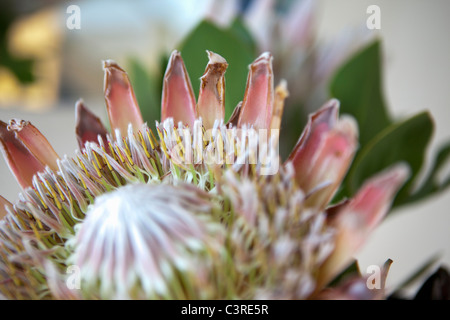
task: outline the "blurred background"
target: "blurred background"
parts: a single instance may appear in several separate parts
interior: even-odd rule
[[[107,123],[103,97],[103,75],[101,60],[114,59],[128,71],[131,61],[137,61],[150,73],[161,73],[161,62],[204,17],[214,20],[219,26],[226,26],[237,12],[251,9],[251,1],[177,0],[158,1],[154,0],[116,1],[96,0],[82,1],[20,0],[1,0],[0,9],[0,119],[6,122],[13,117],[29,120],[44,133],[59,155],[73,155],[76,148],[74,106],[77,98],[83,98],[87,106]],[[435,122],[435,130],[424,172],[429,168],[430,157],[439,145],[450,138],[450,91],[448,77],[450,73],[450,21],[448,17],[450,2],[446,0],[434,0],[426,2],[421,0],[318,0],[309,2],[314,6],[314,23],[301,23],[294,28],[314,28],[314,42],[324,44],[324,66],[330,66],[327,72],[334,71],[332,65],[344,61],[347,54],[372,38],[381,37],[383,54],[383,91],[393,118],[410,116],[423,110],[430,110]],[[398,213],[385,220],[358,256],[363,272],[368,265],[381,264],[388,258],[394,260],[388,279],[388,286],[393,288],[401,283],[428,259],[436,254],[441,254],[441,261],[450,265],[450,195],[448,191],[399,209]],[[11,201],[15,201],[20,190],[4,161],[0,161],[0,194]],[[264,42],[267,37],[261,24],[266,17],[260,12],[249,12],[245,21],[263,48],[274,44]],[[376,4],[381,8],[381,30],[367,30],[367,6]],[[80,29],[69,29],[66,23],[71,14],[66,8],[74,4],[80,8]],[[326,98],[315,85],[314,94],[303,104],[308,111],[319,107]],[[298,73],[287,77],[290,83],[303,77]],[[311,41],[306,35],[300,41]],[[205,53],[204,66],[208,62]],[[300,84],[299,91],[306,88]],[[334,45],[339,38],[339,46]]]

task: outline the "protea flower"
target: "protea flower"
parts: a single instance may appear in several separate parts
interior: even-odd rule
[[[202,77],[199,97],[196,101],[180,52],[173,51],[164,77],[161,119],[153,133],[143,122],[127,73],[112,61],[105,61],[105,98],[112,132],[107,131],[98,117],[89,111],[81,100],[76,103],[77,124],[76,133],[80,148],[73,157],[59,157],[40,132],[30,122],[15,120],[0,124],[0,139],[4,156],[23,191],[14,205],[1,197],[0,246],[0,294],[9,299],[75,298],[128,299],[248,299],[383,298],[383,290],[371,291],[369,287],[354,286],[365,282],[364,276],[356,274],[332,290],[326,286],[352,262],[353,256],[384,217],[397,191],[408,177],[408,169],[401,163],[370,179],[353,198],[334,204],[332,200],[351,163],[357,147],[357,126],[352,118],[339,115],[339,101],[331,100],[312,115],[288,160],[282,164],[277,153],[280,123],[287,91],[285,81],[274,88],[271,53],[264,53],[251,64],[243,99],[227,123],[224,118],[224,100],[226,60],[216,53],[208,52],[209,62]]]

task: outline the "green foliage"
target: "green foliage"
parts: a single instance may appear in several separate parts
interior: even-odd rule
[[[352,196],[359,188],[365,180],[384,169],[397,162],[406,162],[410,166],[411,176],[409,180],[397,195],[394,205],[402,205],[425,197],[442,190],[450,184],[450,178],[438,185],[437,176],[439,170],[450,156],[450,143],[444,146],[439,153],[429,176],[417,192],[413,193],[415,185],[414,184],[423,166],[427,149],[430,143],[434,127],[432,119],[428,112],[422,112],[407,119],[396,121],[389,116],[382,91],[382,76],[381,45],[379,41],[375,41],[353,57],[337,71],[330,84],[331,95],[341,101],[341,114],[350,114],[355,118],[358,124],[360,133],[360,147],[358,152],[340,191],[336,199],[346,196]]]
[[[155,121],[159,121],[161,116],[161,101],[162,79],[163,75],[162,72],[150,73],[146,70],[145,66],[135,58],[130,58],[128,62],[128,68],[127,68],[140,109],[144,120],[148,123],[149,127],[153,128]]]
[[[238,17],[236,17],[233,21],[230,27],[229,31],[233,33],[236,37],[240,38],[243,43],[247,46],[248,46],[249,51],[255,54],[257,51],[257,45],[253,38],[253,37],[250,32],[244,24],[242,19]]]
[[[24,59],[13,56],[0,44],[0,66],[2,66],[9,70],[16,78],[20,82],[25,85],[29,84],[35,81],[35,76],[33,73],[34,60],[30,59]]]
[[[424,182],[421,186],[408,200],[411,202],[418,201],[435,193],[440,192],[450,186],[450,176],[440,179],[439,176],[441,172],[440,171],[444,166],[450,159],[450,142],[446,142],[439,150],[435,158],[431,171]]]
[[[367,178],[396,163],[404,161],[408,163],[411,170],[411,177],[399,192],[396,198],[395,204],[406,203],[411,191],[411,187],[422,167],[427,147],[431,139],[433,128],[433,123],[428,112],[423,112],[406,120],[395,123],[382,130],[365,145],[361,148],[356,157],[347,177],[346,186],[351,194],[355,193]]]
[[[0,67],[3,67],[10,71],[22,84],[29,84],[35,81],[35,77],[33,71],[34,60],[30,59],[17,57],[11,53],[8,47],[8,38],[7,34],[8,30],[16,17],[13,13],[9,12],[8,8],[0,8]]]
[[[388,126],[391,122],[387,112],[382,93],[382,82],[381,78],[382,62],[380,58],[380,44],[377,40],[351,59],[351,60],[339,69],[331,83],[331,92],[332,96],[338,98],[341,103],[341,113],[347,113],[353,115],[357,121],[360,129],[360,135],[359,139],[361,146],[366,145],[375,135]]]

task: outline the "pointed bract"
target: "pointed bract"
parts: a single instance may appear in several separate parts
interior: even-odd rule
[[[320,269],[319,284],[325,285],[347,266],[351,261],[353,256],[362,246],[366,241],[371,233],[382,220],[388,211],[397,192],[407,179],[409,175],[409,168],[404,164],[399,164],[386,171],[379,174],[367,181],[352,199],[338,208],[329,220],[329,224],[336,228],[337,233],[336,238],[335,247],[331,255],[327,259]]]
[[[197,106],[197,116],[202,118],[205,129],[209,129],[213,127],[215,120],[224,120],[225,110],[225,80],[224,75],[228,65],[225,59],[219,55],[207,50],[209,61],[205,71],[201,79],[201,84],[199,92],[199,96]]]
[[[57,160],[59,157],[51,145],[42,133],[33,125],[28,121],[21,120],[15,119],[11,119],[7,128],[10,132],[14,132],[16,138],[21,141],[26,148],[33,154],[36,159],[40,161],[43,165],[47,165],[53,170],[57,170]]]
[[[305,202],[308,205],[324,208],[329,203],[342,182],[350,166],[356,152],[358,140],[358,134],[357,125],[353,118],[347,117],[341,117],[335,127],[323,136],[322,142],[319,146],[313,160],[310,170],[303,173],[307,178],[304,188],[309,192],[318,186],[327,186],[316,193],[312,193]]]
[[[240,113],[242,109],[242,101],[240,101],[236,106],[234,110],[227,123],[227,128],[230,124],[234,127],[237,127],[237,125]]]
[[[251,125],[256,129],[268,129],[271,124],[274,100],[273,72],[272,69],[272,57],[270,53],[266,52],[262,54],[250,65],[246,88],[241,111],[239,117],[238,126]]]
[[[105,72],[104,85],[104,92],[107,109],[111,127],[111,131],[114,136],[115,132],[115,129],[119,129],[122,135],[127,135],[128,125],[131,123],[135,131],[140,129],[143,123],[142,116],[132,87],[127,73],[112,60],[107,60],[103,62],[103,68]]]
[[[196,105],[195,98],[189,77],[183,61],[179,52],[175,50],[171,55],[164,77],[162,97],[161,116],[161,122],[168,118],[173,118],[175,124],[181,122],[192,127],[197,115],[195,111]]]
[[[355,153],[357,146],[358,131],[356,123],[352,118],[346,117],[338,120],[339,101],[333,99],[311,116],[303,133],[288,160],[293,163],[296,173],[296,183],[310,196],[306,203],[310,206],[314,206],[322,208],[330,201],[345,175],[350,165]],[[320,188],[320,192],[315,192],[316,188]]]
[[[103,125],[100,119],[89,110],[84,104],[82,100],[78,100],[75,105],[76,111],[76,135],[78,144],[81,150],[84,148],[86,142],[98,142],[98,135],[107,145],[107,138],[106,140],[107,130]]]
[[[337,121],[339,108],[339,102],[336,100],[331,100],[319,110],[310,116],[307,125],[288,159],[293,162],[295,168],[298,168],[297,173],[297,181],[301,184],[302,180],[302,176],[298,173],[301,168],[311,165],[311,159],[321,141],[323,135],[333,127]]]
[[[14,175],[20,186],[25,189],[26,188],[32,186],[32,178],[36,173],[45,169],[45,165],[36,159],[32,153],[28,150],[20,140],[16,138],[15,133],[7,129],[8,125],[0,120],[0,143],[3,155],[11,171]]]

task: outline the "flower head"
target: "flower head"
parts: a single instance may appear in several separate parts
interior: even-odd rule
[[[212,273],[215,269],[213,265],[221,266],[225,260],[224,239],[223,226],[211,219],[212,206],[207,194],[189,184],[176,186],[164,184],[131,184],[97,197],[94,204],[88,209],[86,218],[79,228],[76,237],[71,241],[74,248],[73,263],[80,267],[83,282],[90,285],[83,289],[87,296],[97,295],[103,298],[170,298],[174,299],[187,298],[209,298],[218,297],[218,292],[210,288],[214,279]],[[222,259],[222,264],[217,263]]]
[[[5,157],[17,179],[24,189],[17,202],[12,205],[1,198],[0,245],[0,293],[8,298],[246,298],[286,298],[301,299],[318,297],[327,284],[351,262],[351,258],[385,214],[395,194],[409,174],[403,165],[394,167],[369,181],[354,198],[335,206],[329,205],[351,162],[357,146],[357,127],[351,118],[338,116],[339,103],[333,99],[313,115],[288,160],[281,165],[277,150],[281,115],[288,92],[284,80],[274,89],[271,54],[265,52],[251,64],[243,100],[226,124],[223,111],[226,59],[209,51],[209,62],[202,77],[199,97],[196,102],[181,54],[174,50],[164,77],[161,119],[154,133],[142,120],[131,85],[124,70],[111,61],[105,61],[105,98],[112,132],[108,133],[100,121],[81,101],[77,102],[77,137],[80,147],[74,157],[59,158],[45,139],[30,123],[13,121],[9,126],[1,122],[0,139]],[[80,293],[65,287],[66,269],[73,265],[80,268]]]

